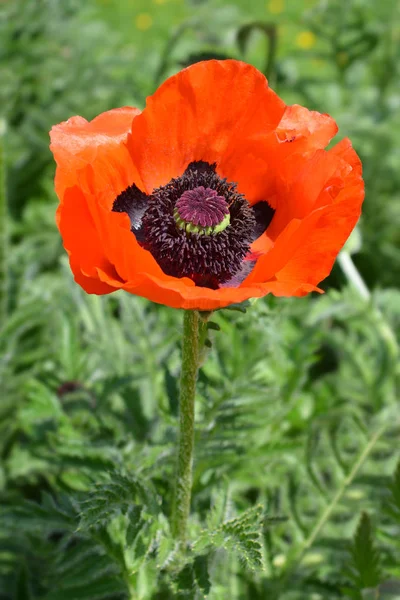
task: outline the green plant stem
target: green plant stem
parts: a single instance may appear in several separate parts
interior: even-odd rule
[[[0,118],[0,326],[4,323],[7,315],[8,299],[7,259],[7,201],[5,183],[5,170],[4,141],[6,130],[6,124],[4,120]]]
[[[180,395],[179,444],[171,522],[173,536],[181,542],[186,542],[187,524],[190,510],[192,483],[192,475],[194,440],[195,400],[196,383],[199,364],[199,315],[197,311],[186,310],[184,314],[182,348],[182,366],[180,382]]]
[[[285,589],[289,579],[303,560],[309,549],[313,546],[319,535],[346,492],[355,479],[367,459],[375,447],[377,443],[389,425],[384,422],[375,432],[359,455],[350,471],[343,481],[333,498],[323,511],[309,534],[299,548],[288,557],[287,565],[280,579],[277,589],[277,593],[276,598]]]
[[[357,291],[362,298],[369,301],[371,294],[369,290],[361,276],[352,259],[350,254],[346,250],[342,250],[338,256],[338,262],[344,273],[350,283]]]
[[[307,538],[304,541],[292,564],[292,568],[302,560],[306,552],[312,547],[320,532],[345,493],[350,485],[352,484],[360,469],[374,448],[376,444],[384,432],[388,424],[384,424],[378,428],[358,457],[351,470],[340,486],[335,495],[323,512]]]
[[[371,294],[355,265],[350,254],[343,249],[338,256],[338,262],[349,282],[353,287],[365,301],[370,301],[371,297]],[[377,328],[386,344],[391,356],[394,361],[397,360],[399,353],[399,349],[396,337],[393,331],[381,311],[377,306],[374,306],[374,312]]]

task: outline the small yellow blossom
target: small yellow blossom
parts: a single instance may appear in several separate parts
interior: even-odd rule
[[[285,7],[285,3],[284,0],[270,0],[267,4],[267,9],[270,13],[275,14],[279,14],[283,12]]]
[[[151,15],[147,13],[142,13],[136,16],[135,23],[136,27],[141,31],[145,31],[149,29],[151,27],[153,23],[153,19]]]
[[[310,31],[301,31],[296,38],[296,45],[301,48],[306,50],[310,49],[315,46],[317,39],[314,33]]]

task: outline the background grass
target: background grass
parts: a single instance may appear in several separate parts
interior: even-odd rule
[[[12,0],[0,4],[0,115],[8,126],[2,138],[6,160],[9,238],[0,270],[8,284],[6,311],[0,330],[0,600],[85,600],[198,598],[252,600],[277,599],[400,598],[400,496],[398,382],[398,337],[400,320],[399,169],[400,104],[399,75],[400,13],[396,0],[301,1],[295,0],[89,0]],[[246,312],[218,311],[214,320],[221,330],[209,332],[213,345],[199,377],[191,549],[185,560],[176,555],[169,533],[168,521],[176,435],[181,313],[120,293],[107,297],[88,297],[74,284],[55,224],[54,166],[48,147],[49,127],[77,113],[89,119],[107,109],[128,104],[141,107],[160,82],[185,65],[210,56],[241,58],[267,73],[273,87],[285,101],[332,114],[340,125],[340,137],[349,136],[363,160],[367,194],[362,218],[348,251],[372,293],[369,301],[360,296],[337,265],[323,285],[326,295],[301,299],[264,298]]]

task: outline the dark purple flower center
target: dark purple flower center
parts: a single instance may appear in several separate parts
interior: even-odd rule
[[[254,261],[246,259],[252,242],[266,230],[275,212],[265,200],[251,207],[245,198],[236,190],[236,184],[228,182],[216,173],[216,166],[201,161],[190,164],[181,177],[173,179],[166,185],[154,190],[148,197],[134,185],[130,186],[115,199],[112,211],[127,212],[131,221],[131,229],[140,244],[150,252],[166,274],[176,277],[190,277],[196,285],[213,289],[223,286],[238,286],[251,270]]]

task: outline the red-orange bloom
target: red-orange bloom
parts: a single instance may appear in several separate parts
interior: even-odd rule
[[[170,78],[147,101],[145,110],[126,108],[111,110],[88,122],[81,117],[74,117],[51,129],[51,146],[57,165],[55,184],[60,201],[57,221],[76,281],[89,293],[102,294],[121,289],[176,308],[210,310],[270,293],[279,296],[301,296],[318,289],[316,285],[329,274],[336,256],[358,220],[364,195],[360,161],[347,138],[329,150],[324,149],[338,131],[333,118],[296,105],[288,106],[270,89],[264,76],[252,66],[233,60],[199,62]]]

